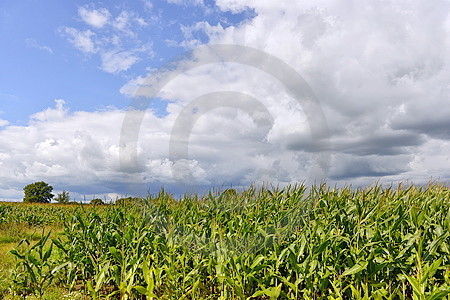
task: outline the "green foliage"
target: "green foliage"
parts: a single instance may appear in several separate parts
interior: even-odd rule
[[[63,189],[62,193],[58,194],[56,198],[55,199],[58,203],[63,204],[69,204],[70,202],[70,196],[68,192],[64,190]]]
[[[8,206],[0,206],[0,224],[5,223],[8,218],[8,216],[10,212],[10,207]]]
[[[33,273],[37,282],[55,282],[70,289],[80,285],[92,299],[231,299],[443,299],[450,294],[450,190],[444,186],[432,185],[425,187],[410,186],[397,188],[376,186],[363,189],[333,189],[324,185],[307,188],[302,185],[276,189],[258,189],[251,187],[241,193],[227,192],[208,195],[204,197],[188,196],[176,201],[163,191],[153,199],[142,199],[143,205],[115,205],[83,208],[69,212],[70,218],[65,220],[63,233],[59,237],[40,243],[47,245],[40,254],[30,253],[42,265],[49,264],[41,270],[35,268],[31,257],[20,251],[18,272],[29,272],[21,277],[27,285],[17,282],[17,287],[24,293],[43,293],[39,289],[31,290]],[[52,246],[54,254],[44,255]]]
[[[0,224],[7,226],[10,224],[24,224],[31,227],[40,226],[38,227],[52,225],[58,226],[63,226],[64,222],[70,219],[75,212],[82,211],[82,205],[77,202],[62,205],[58,204],[50,204],[52,205],[36,203],[10,203],[0,202]],[[103,206],[94,206],[90,208],[90,212],[95,211],[102,211]]]
[[[53,244],[47,245],[47,241],[50,235],[50,231],[48,234],[43,234],[40,240],[34,245],[30,247],[26,251],[21,253],[17,250],[12,250],[9,252],[18,258],[18,262],[13,276],[14,288],[18,290],[20,294],[25,294],[32,293],[41,298],[45,291],[55,278],[55,275],[61,267],[57,267],[51,257],[53,249]],[[24,242],[30,246],[30,242],[25,239],[17,246],[19,246]]]
[[[143,199],[138,197],[128,197],[124,198],[120,198],[115,201],[115,205],[122,206],[128,206],[139,205],[143,204]]]
[[[91,205],[103,205],[105,204],[102,199],[98,198],[96,198],[92,200],[90,202]]]
[[[28,185],[24,187],[24,197],[23,202],[28,202],[49,203],[54,196],[51,192],[54,188],[47,183],[42,181],[40,182],[36,182]]]

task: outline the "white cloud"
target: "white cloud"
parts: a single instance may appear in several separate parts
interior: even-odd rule
[[[180,5],[193,5],[201,7],[205,9],[209,8],[205,5],[205,1],[203,0],[189,0],[185,1],[181,0],[167,0],[168,3]]]
[[[204,43],[199,39],[194,38],[194,34],[198,32],[203,32],[207,34],[211,38],[217,35],[221,35],[224,31],[222,26],[219,24],[215,26],[210,25],[207,21],[203,21],[201,22],[196,22],[195,24],[187,26],[181,24],[180,29],[184,36],[184,40],[177,42],[173,40],[167,40],[166,43],[170,46],[178,46],[189,49],[192,49],[199,46]]]
[[[135,20],[137,24],[144,27],[144,26],[148,26],[148,23],[142,18],[136,18]]]
[[[31,115],[30,119],[34,121],[38,121],[40,122],[45,121],[49,121],[64,120],[64,119],[67,115],[68,111],[65,107],[65,101],[62,99],[56,99],[55,101],[56,107],[54,108],[48,108],[45,110]]]
[[[97,9],[90,9],[86,7],[79,7],[78,12],[79,15],[84,22],[89,25],[95,28],[101,28],[106,25],[108,21],[111,16],[110,12],[105,8]]]
[[[249,8],[249,6],[245,3],[243,1],[235,0],[216,0],[216,5],[220,8],[225,11],[230,11],[234,13],[238,13],[245,10]]]
[[[143,0],[145,8],[148,10],[152,10],[154,6],[152,1],[148,0]]]
[[[20,190],[22,185],[42,179],[53,183],[55,188],[66,189],[83,186],[87,180],[101,180],[101,174],[107,170],[117,170],[117,152],[113,146],[117,143],[123,112],[112,110],[92,113],[82,112],[71,113],[65,108],[63,100],[56,100],[56,107],[47,109],[33,115],[28,126],[7,126],[0,130],[0,176],[5,185]]]
[[[62,100],[56,100],[56,106],[34,114],[28,126],[7,126],[0,130],[0,177],[5,187],[16,190],[18,196],[22,187],[31,182],[43,180],[50,183],[58,190],[63,189],[83,195],[115,193],[128,193],[144,195],[150,187],[153,192],[163,186],[183,192],[180,183],[190,179],[180,177],[187,163],[195,179],[196,185],[248,184],[256,180],[278,179],[284,182],[300,179],[305,169],[309,167],[308,156],[280,151],[280,146],[267,144],[263,139],[268,128],[256,126],[253,120],[245,113],[241,113],[234,109],[225,108],[212,111],[202,117],[195,123],[189,143],[189,158],[183,162],[174,159],[170,154],[169,147],[172,127],[183,106],[173,104],[169,109],[170,113],[164,117],[156,117],[152,111],[148,111],[143,119],[137,148],[139,161],[139,169],[137,173],[129,172],[126,164],[121,168],[120,155],[126,154],[119,146],[125,112],[117,109],[94,112],[69,112]],[[211,136],[212,127],[215,135]]]
[[[74,47],[81,51],[85,53],[93,53],[97,52],[97,49],[94,42],[93,38],[96,34],[90,30],[80,31],[72,27],[66,27],[65,26],[64,31],[68,36],[69,41],[73,44]]]
[[[246,1],[223,0],[216,2],[222,10],[236,12],[253,9],[257,16],[236,26],[224,27],[203,22],[181,27],[185,40],[177,44],[194,47],[200,43],[192,37],[199,30],[209,36],[211,44],[238,44],[260,49],[285,61],[306,79],[320,100],[330,129],[333,154],[330,176],[338,183],[349,179],[362,185],[380,176],[385,180],[416,179],[421,182],[440,175],[445,180],[449,179],[446,149],[448,149],[450,112],[447,108],[450,97],[450,71],[449,6],[447,1],[438,1],[431,7],[427,1],[406,1],[387,3],[364,1],[348,3],[337,3],[333,1]],[[295,160],[295,150],[318,149],[308,142],[308,126],[302,125],[301,107],[293,108],[293,101],[284,92],[284,87],[273,83],[273,79],[231,64],[216,64],[205,66],[180,74],[166,85],[160,95],[174,103],[168,106],[169,115],[196,97],[211,91],[224,90],[244,91],[261,100],[274,117],[273,127],[266,135],[267,143],[280,145],[284,155],[277,157],[272,153],[262,160],[266,166],[285,166],[279,161],[288,161],[289,154],[295,167],[307,166],[295,163],[305,159],[305,154],[299,151]],[[209,144],[222,145],[221,141],[237,144],[241,141],[230,132],[219,136],[214,132],[222,121],[205,128],[204,136],[212,136]],[[283,177],[280,172],[272,170],[273,174],[261,172],[247,173],[245,178],[271,178],[277,182],[301,177],[302,172],[290,170]],[[131,95],[145,82],[144,77],[138,77],[122,88],[123,93]],[[233,174],[224,164],[217,163],[213,169],[215,174]],[[218,162],[226,157],[206,145],[205,152],[211,151]],[[200,167],[208,165],[206,157],[197,160]],[[429,144],[438,148],[440,153],[432,154]],[[252,160],[248,159],[238,166],[248,166]],[[202,167],[210,178],[209,167]],[[434,156],[439,163],[432,163]],[[191,146],[196,137],[190,139]],[[428,162],[420,165],[419,160]]]
[[[148,26],[148,23],[134,11],[122,10],[117,16],[113,16],[108,9],[104,8],[95,9],[87,6],[83,6],[78,8],[78,14],[83,22],[93,28],[85,30],[78,29],[73,27],[64,27],[63,32],[68,38],[69,42],[80,51],[87,54],[96,53],[100,55],[101,65],[101,69],[109,73],[119,73],[127,70],[134,64],[146,56],[151,57],[154,55],[151,42],[144,42],[139,40],[134,30],[137,28]]]
[[[148,25],[148,23],[136,13],[132,11],[123,10],[111,23],[114,28],[128,36],[132,37],[136,37],[136,35],[133,31],[133,26],[138,25],[138,27],[144,27]]]
[[[109,52],[102,53],[101,57],[102,63],[101,67],[103,71],[110,73],[117,73],[128,70],[132,65],[136,63],[139,59],[134,52],[130,51],[107,51]]]
[[[132,14],[130,12],[126,11],[122,11],[116,18],[114,23],[114,27],[119,30],[124,31],[129,27],[131,19]]]

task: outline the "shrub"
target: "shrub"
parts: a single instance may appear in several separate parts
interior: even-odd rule
[[[92,205],[103,205],[105,204],[102,199],[98,198],[91,200],[90,203]]]

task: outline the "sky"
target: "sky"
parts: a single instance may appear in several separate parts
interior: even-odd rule
[[[157,0],[110,1],[2,0],[0,6],[0,200],[22,200],[24,185],[42,180],[53,186],[55,194],[67,190],[75,201],[96,198],[113,199],[124,196],[144,196],[164,188],[177,195],[230,186],[239,188],[254,184],[284,185],[297,182],[316,183],[325,180],[332,185],[364,186],[377,182],[386,183],[411,182],[422,184],[432,180],[449,183],[450,177],[450,0],[400,0],[396,1],[266,0]]]

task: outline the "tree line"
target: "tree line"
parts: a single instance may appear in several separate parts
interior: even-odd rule
[[[75,201],[72,201],[68,192],[64,190],[60,193],[55,196],[53,193],[52,195],[53,187],[47,183],[43,181],[39,181],[27,185],[23,188],[24,194],[23,202],[30,203],[50,203],[54,199],[57,203],[64,204],[79,204]],[[138,198],[132,197],[128,197],[124,198],[116,199],[115,204],[124,205],[134,202],[138,200]],[[107,204],[103,200],[99,198],[95,198],[90,201],[89,204],[96,205],[102,205]]]

